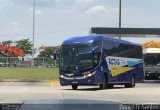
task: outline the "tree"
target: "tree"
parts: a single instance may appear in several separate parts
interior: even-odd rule
[[[145,48],[160,48],[160,41],[148,41],[150,42],[146,42],[141,45]]]
[[[54,51],[60,47],[58,46],[41,46],[40,49],[41,51],[39,55],[37,56],[40,57],[46,57],[51,58],[51,56],[52,56]]]
[[[52,56],[54,51],[60,47],[58,46],[41,46],[39,49],[41,50],[39,54],[39,56],[38,54],[36,61],[37,59],[37,64],[41,62],[43,62],[43,65],[46,64],[48,65],[53,64],[55,63]]]
[[[2,55],[8,56],[6,57],[10,56],[19,57],[17,56],[23,57],[24,56],[24,52],[20,49],[16,47],[6,46],[0,45],[0,52],[4,54]]]
[[[15,57],[19,57],[17,56],[23,57],[24,55],[24,54],[23,50],[17,47],[13,46],[10,45],[15,42],[11,41],[3,41],[0,45],[0,53],[5,56],[10,57],[14,56]]]
[[[7,66],[10,66],[10,58],[8,57],[23,57],[25,55],[23,51],[22,49],[21,51],[21,49],[14,46],[11,46],[11,43],[13,43],[13,41],[5,41],[1,43],[0,46],[0,56],[4,56],[8,58],[3,60],[6,62]],[[16,60],[15,58],[14,60]]]
[[[32,46],[33,46],[32,42],[28,39],[23,39],[18,41],[17,40],[17,44],[16,47],[20,48],[22,51],[23,49],[23,51],[25,55],[29,55],[32,54],[32,49],[33,51]]]

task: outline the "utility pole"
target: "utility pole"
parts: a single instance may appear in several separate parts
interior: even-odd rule
[[[35,2],[37,1],[33,0],[33,36],[32,41],[33,45],[32,48],[32,62],[31,66],[34,67],[34,47],[35,43],[34,45],[35,41],[34,42],[35,38],[35,5],[36,3]]]
[[[121,4],[122,4],[121,0],[119,0],[119,30],[121,27]],[[119,35],[119,39],[121,39],[121,35]]]

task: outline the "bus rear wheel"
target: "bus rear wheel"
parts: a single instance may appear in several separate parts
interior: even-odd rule
[[[78,86],[79,85],[72,85],[72,89],[75,90],[77,90]]]
[[[128,88],[133,88],[135,85],[135,76],[133,75],[132,74],[131,83],[125,84],[125,87]]]
[[[115,86],[113,84],[109,84],[108,87],[109,88],[113,88]]]

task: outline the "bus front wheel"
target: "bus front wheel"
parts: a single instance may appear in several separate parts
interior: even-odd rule
[[[72,85],[72,89],[75,90],[77,90],[78,86],[79,85]]]
[[[132,74],[131,83],[125,84],[125,87],[128,88],[133,88],[135,85],[135,76],[133,75]]]
[[[102,79],[102,83],[100,84],[99,85],[100,89],[103,89],[101,90],[106,89],[108,88],[108,83],[106,75],[104,75]]]

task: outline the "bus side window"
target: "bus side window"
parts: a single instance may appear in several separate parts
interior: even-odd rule
[[[103,49],[103,55],[106,56],[113,56],[111,55],[115,52],[114,51],[116,44],[114,42],[108,41],[104,41],[103,43],[103,47],[104,51]]]

